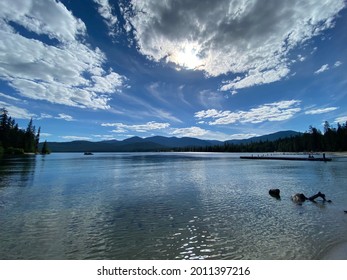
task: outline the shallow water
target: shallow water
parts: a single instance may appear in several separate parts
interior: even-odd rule
[[[87,156],[72,153],[68,154],[53,154],[46,156],[20,157],[0,160],[0,259],[319,259],[326,250],[337,243],[347,241],[347,215],[342,211],[347,209],[347,158],[337,156],[332,162],[268,161],[240,160],[238,154],[192,153],[109,153]],[[291,195],[301,192],[309,196],[320,191],[324,193],[333,203],[307,202],[301,205],[294,204],[290,199]],[[270,197],[267,191],[271,188],[281,188],[281,200]]]

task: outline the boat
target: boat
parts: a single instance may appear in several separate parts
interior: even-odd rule
[[[91,152],[85,152],[84,155],[93,155],[93,153]]]

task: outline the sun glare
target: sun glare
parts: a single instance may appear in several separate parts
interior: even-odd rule
[[[203,65],[203,60],[198,56],[200,48],[197,44],[190,43],[186,43],[175,51],[174,53],[170,55],[169,60],[174,63],[184,68],[189,69],[195,69],[202,65]]]

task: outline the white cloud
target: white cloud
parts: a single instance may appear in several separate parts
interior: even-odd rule
[[[65,140],[72,141],[82,140],[80,141],[88,141],[92,139],[90,137],[78,136],[61,136],[59,137]]]
[[[319,74],[324,72],[330,69],[328,64],[325,64],[321,66],[318,70],[313,73],[318,74]]]
[[[298,107],[301,102],[298,100],[289,100],[287,101],[283,101],[266,104],[253,108],[248,111],[238,111],[234,112],[228,111],[219,111],[214,109],[204,110],[195,113],[195,116],[198,120],[207,119],[213,120],[208,122],[209,125],[226,125],[236,123],[259,123],[267,121],[280,121],[287,120],[291,118],[297,113],[302,110]]]
[[[111,37],[115,37],[117,34],[118,33],[117,28],[118,19],[117,18],[112,12],[112,7],[109,2],[109,0],[93,0],[97,5],[98,3],[98,10],[99,14],[103,17],[104,21],[108,27],[109,29],[109,34]]]
[[[231,81],[226,81],[222,83],[226,84],[219,88],[223,91],[231,90],[235,94],[237,89],[240,89],[250,87],[257,85],[265,84],[274,82],[278,81],[287,76],[290,71],[286,65],[280,65],[273,69],[268,69],[261,71],[255,70],[251,70],[242,78],[238,77]]]
[[[52,0],[42,1],[29,0],[24,3],[20,1],[3,0],[0,4],[0,22],[2,27],[0,31],[1,42],[0,47],[0,73],[0,79],[5,81],[21,95],[28,98],[84,108],[85,107],[96,109],[109,109],[110,95],[123,86],[126,78],[110,70],[106,71],[103,67],[106,62],[106,55],[98,48],[92,49],[82,41],[81,36],[86,35],[86,29],[84,24],[80,19],[76,19],[61,3]],[[12,28],[12,22],[28,30],[39,34],[43,34],[57,40],[49,43],[21,35]]]
[[[231,112],[229,111],[219,111],[215,109],[210,109],[201,111],[195,113],[195,117],[199,119],[216,118],[226,117],[227,116],[231,114]]]
[[[16,101],[22,101],[19,99],[14,97],[1,93],[0,92],[0,97],[5,98],[9,100]]]
[[[340,10],[344,8],[346,4],[344,0],[308,1],[295,0],[288,2],[284,1],[238,0],[205,1],[195,0],[188,1],[182,0],[161,1],[151,0],[146,1],[132,0],[124,15],[128,29],[133,31],[139,52],[151,60],[172,63],[179,68],[196,69],[204,71],[207,76],[218,76],[222,74],[233,73],[238,75],[237,79],[226,81],[220,90],[229,90],[235,93],[236,90],[256,85],[269,83],[281,80],[290,73],[290,65],[289,54],[295,47],[320,34],[323,30],[333,27],[335,18]]]
[[[178,128],[173,130],[170,134],[181,137],[196,137],[198,138],[206,135],[209,131],[198,127],[192,126],[194,127],[182,128]]]
[[[329,107],[325,108],[313,109],[305,112],[305,114],[315,115],[316,114],[321,114],[330,112],[338,109],[338,107]]]
[[[36,119],[48,119],[53,118],[53,116],[49,114],[43,113],[41,113],[39,117]]]
[[[112,130],[109,132],[116,133],[124,133],[128,131],[129,130],[127,130],[123,128],[117,128]]]
[[[75,41],[75,38],[80,35],[84,35],[86,31],[86,26],[80,19],[76,19],[66,8],[62,3],[52,0],[39,1],[37,0],[28,0],[24,1],[18,0],[2,0],[0,3],[0,18],[6,22],[14,22],[21,25],[28,30],[38,34],[48,35],[50,38],[54,38],[64,42],[69,41]]]
[[[258,135],[254,134],[245,133],[243,134],[228,134],[223,132],[207,130],[199,127],[193,126],[192,127],[180,128],[176,128],[171,130],[170,134],[179,137],[192,137],[200,139],[208,140],[212,140],[225,141],[235,139],[245,139]]]
[[[14,105],[8,104],[10,103],[0,101],[0,108],[6,108],[6,109],[8,112],[9,116],[13,117],[11,118],[24,119],[29,119],[35,117],[36,115],[31,113],[27,110],[23,108],[18,107]]]
[[[182,121],[178,118],[172,115],[173,114],[162,109],[157,109],[153,107],[150,109],[153,110],[152,116],[153,115],[154,115],[159,118],[164,119],[175,122],[180,123],[182,123]]]
[[[43,113],[41,113],[39,117],[37,117],[38,120],[45,119],[56,119],[68,121],[75,121],[75,119],[71,116],[64,113],[57,114],[59,115],[57,116],[53,116],[49,114]]]
[[[42,133],[41,131],[40,135],[41,139],[42,137],[46,138],[52,136],[52,134],[48,133]]]
[[[336,61],[334,65],[334,67],[338,67],[342,65],[342,62],[340,61]]]
[[[318,74],[319,74],[324,72],[330,70],[330,68],[328,64],[325,64],[321,66],[318,70],[313,73]],[[336,68],[342,65],[342,62],[340,61],[336,61],[333,66],[335,68]]]
[[[100,138],[102,140],[114,140],[115,138],[115,136],[111,134],[102,135],[96,134],[98,135],[93,135],[93,137],[98,138]]]
[[[123,84],[124,78],[124,77],[114,72],[110,72],[109,74],[102,76],[92,76],[91,78],[94,83],[94,87],[87,89],[95,92],[104,93],[109,93],[116,92],[120,89],[118,88]]]
[[[303,55],[298,55],[298,60],[302,62],[306,60],[306,57],[302,56]]]
[[[345,124],[347,121],[347,116],[344,116],[336,118],[334,122],[336,123]]]
[[[102,123],[101,126],[108,127],[115,127],[115,129],[111,132],[118,133],[123,133],[128,131],[145,132],[146,132],[154,130],[159,130],[164,129],[169,127],[171,125],[168,123],[160,123],[152,121],[144,124],[139,124],[129,125],[121,123]]]
[[[62,113],[58,114],[58,117],[55,118],[57,119],[61,119],[67,121],[74,121],[74,118],[72,116]]]
[[[230,135],[230,139],[228,140],[238,140],[247,139],[253,137],[259,136],[258,134],[246,133],[241,133],[239,134],[234,134]]]

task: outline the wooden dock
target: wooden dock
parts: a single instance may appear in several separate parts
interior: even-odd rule
[[[308,157],[289,156],[264,156],[258,155],[260,156],[240,156],[240,159],[262,160],[281,160],[308,161],[321,161],[325,162],[333,160],[330,158],[326,158],[324,154],[323,157],[312,157],[306,156]]]

